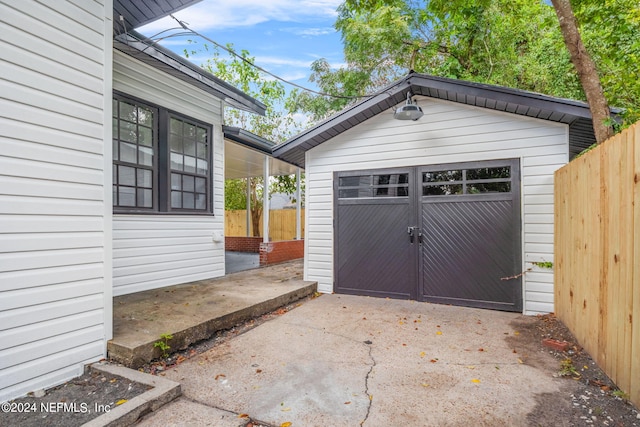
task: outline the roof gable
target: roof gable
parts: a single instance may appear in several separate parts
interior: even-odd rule
[[[402,79],[381,90],[376,94],[338,113],[326,120],[279,145],[274,148],[274,156],[304,168],[305,153],[312,148],[355,126],[376,115],[395,107],[406,100],[408,92],[419,95],[530,117],[562,123],[569,125],[570,158],[596,142],[592,127],[591,115],[588,104],[578,101],[553,97],[526,91],[498,86],[432,76],[423,74],[412,73]]]

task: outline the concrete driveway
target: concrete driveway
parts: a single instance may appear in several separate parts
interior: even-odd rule
[[[273,426],[395,426],[528,425],[527,416],[534,410],[542,394],[559,392],[563,380],[552,377],[558,362],[544,352],[532,353],[517,329],[534,320],[517,314],[407,301],[340,295],[323,295],[189,360],[166,372],[166,377],[182,383],[183,396],[142,421],[139,426],[164,426],[177,425],[244,426],[249,417],[257,424]]]

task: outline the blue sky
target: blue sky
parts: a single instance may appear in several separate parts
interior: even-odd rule
[[[247,49],[261,67],[285,79],[310,88],[316,88],[307,81],[310,74],[310,65],[315,59],[326,58],[332,66],[339,67],[343,65],[342,43],[339,35],[333,27],[337,15],[336,10],[342,0],[204,0],[175,14],[177,18],[187,23],[190,28],[203,34],[221,44],[233,43],[236,50]],[[164,40],[161,44],[182,56],[184,49],[199,50],[206,41],[196,37],[181,37]],[[166,18],[137,29],[143,34],[150,36],[163,30],[176,27],[177,23],[172,18]],[[199,65],[203,63],[207,56],[190,56],[191,61]],[[187,43],[189,38],[198,41],[196,45]]]

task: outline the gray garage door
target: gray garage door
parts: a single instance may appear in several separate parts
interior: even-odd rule
[[[519,161],[515,160],[496,161],[466,163],[368,171],[339,172],[334,175],[335,195],[335,288],[336,292],[413,299],[459,305],[515,311],[522,311],[521,277],[509,279],[521,270],[520,185]]]

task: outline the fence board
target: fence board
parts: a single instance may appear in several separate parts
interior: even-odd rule
[[[634,132],[629,132],[630,143],[633,147],[634,151],[633,156],[634,161],[633,168],[633,207],[634,211],[633,216],[633,227],[630,233],[634,235],[633,250],[633,268],[632,291],[633,293],[631,298],[633,310],[631,326],[631,335],[632,339],[631,346],[631,365],[629,378],[635,380],[631,380],[631,387],[629,392],[631,400],[638,407],[640,407],[640,364],[640,259],[640,239],[637,234],[640,234],[640,124],[636,123]]]
[[[272,241],[279,241],[292,240],[296,238],[296,209],[283,209],[281,210],[271,210],[269,220],[269,236]],[[225,235],[230,236],[246,236],[246,210],[237,210],[233,211],[225,211]],[[301,209],[301,233],[304,237],[304,209]],[[253,235],[253,228],[250,220],[249,229],[249,235]],[[263,235],[262,230],[263,224],[261,216],[259,232]]]
[[[640,405],[640,341],[640,242],[640,122],[557,171],[555,177],[555,226],[554,230],[555,258],[555,309],[558,316],[572,331],[578,340],[619,388],[629,394],[634,405]]]

